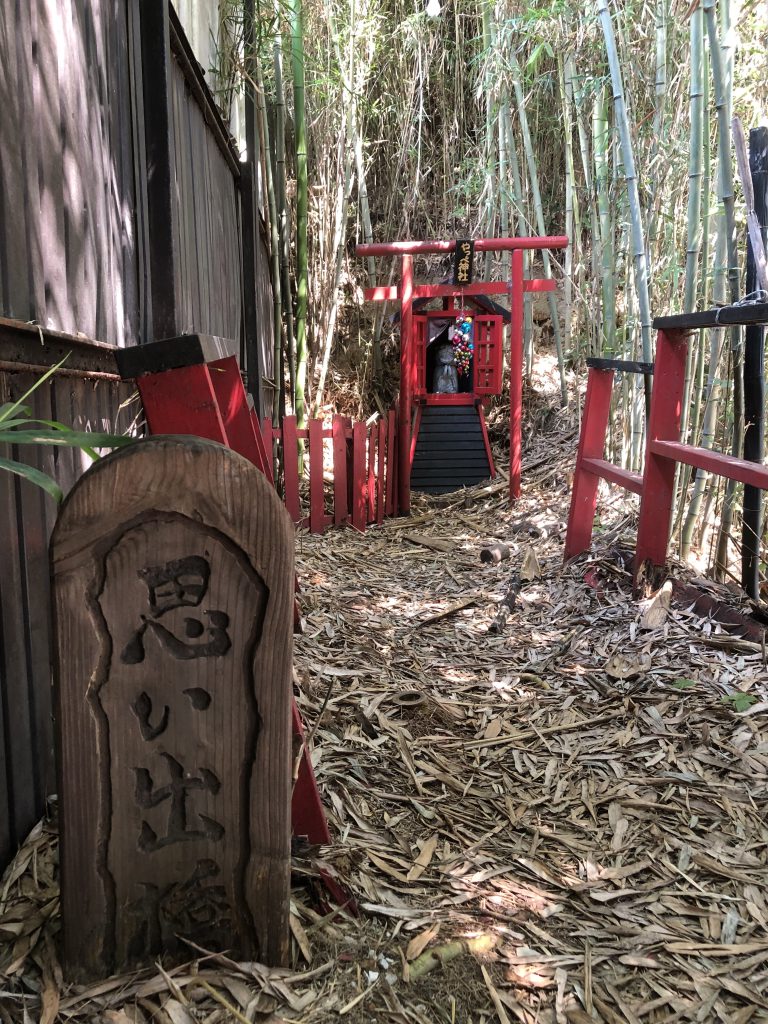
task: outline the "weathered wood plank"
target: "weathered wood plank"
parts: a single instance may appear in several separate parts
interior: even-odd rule
[[[293,529],[275,493],[259,470],[227,448],[198,439],[156,438],[102,459],[83,477],[64,504],[51,544],[56,632],[55,674],[62,833],[61,867],[65,965],[71,977],[96,977],[162,953],[177,958],[189,955],[179,935],[242,958],[284,964],[288,951],[291,752],[290,731],[293,588]]]

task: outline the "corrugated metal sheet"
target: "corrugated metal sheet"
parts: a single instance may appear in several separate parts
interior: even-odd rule
[[[127,4],[112,0],[0,0],[0,281],[0,314],[26,321],[33,320],[53,329],[82,334],[118,345],[132,344],[138,339],[139,305],[134,231],[133,150],[127,41]]]
[[[240,340],[242,313],[239,198],[235,179],[212,133],[207,129],[202,112],[190,90],[178,62],[174,59],[171,88],[176,170],[176,193],[178,202],[177,229],[177,294],[180,298],[179,327],[182,334],[195,331]]]

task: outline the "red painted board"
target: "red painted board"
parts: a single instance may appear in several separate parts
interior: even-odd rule
[[[590,549],[600,477],[590,468],[585,468],[585,460],[595,461],[603,459],[607,429],[609,420],[614,371],[590,368],[589,372],[573,481],[564,554],[565,562]]]
[[[654,366],[654,384],[648,428],[645,465],[634,568],[636,573],[647,559],[654,565],[663,565],[666,559],[674,497],[676,461],[654,451],[652,441],[679,441],[687,348],[687,332],[682,330],[661,331],[657,335],[656,355]]]
[[[524,292],[552,292],[557,290],[557,282],[553,279],[526,279],[524,283]]]
[[[392,517],[395,512],[395,497],[396,493],[395,479],[397,455],[396,446],[396,416],[394,410],[389,410],[387,417],[386,475],[386,493],[385,514]]]
[[[295,416],[286,416],[283,420],[282,429],[283,441],[284,481],[284,499],[287,510],[293,522],[298,524],[301,520],[301,511],[299,491],[298,468],[298,443]]]
[[[312,843],[326,845],[331,842],[327,821],[308,751],[303,747],[300,759],[298,774],[292,796],[292,827],[294,836],[300,837],[304,836]],[[298,742],[303,745],[304,735],[301,719],[294,699],[292,706],[292,731]]]
[[[369,523],[374,521],[376,517],[376,440],[377,430],[374,423],[368,429],[368,449],[367,490],[368,500],[367,515]]]
[[[150,434],[184,434],[196,436],[228,444],[227,436],[208,368],[205,363],[138,377],[137,382]]]
[[[349,512],[347,482],[347,446],[345,424],[344,418],[336,414],[333,418],[332,434],[333,440],[333,477],[334,499],[334,524],[340,525],[347,521]]]
[[[496,478],[496,472],[485,419],[484,410],[482,405],[477,405],[477,411],[479,416],[484,445],[489,464],[490,472],[492,478]]]
[[[455,251],[456,239],[427,242],[428,241],[403,241],[383,243],[369,243],[356,245],[357,256],[366,256],[407,255],[431,253],[449,253]],[[531,236],[527,237],[483,238],[474,240],[475,252],[520,250],[529,249],[559,249],[567,247],[569,239],[565,236]]]
[[[322,420],[314,419],[308,423],[309,449],[310,496],[310,533],[323,534],[325,527],[323,471],[324,454],[323,431]]]
[[[366,531],[367,494],[366,467],[366,429],[364,423],[358,422],[353,426],[352,515],[352,525],[361,532]]]
[[[271,459],[267,457],[260,430],[251,414],[236,358],[232,356],[208,364],[211,379],[218,402],[230,447],[256,465],[273,484]]]
[[[514,502],[521,494],[521,441],[522,407],[523,352],[524,302],[523,253],[519,249],[513,252],[511,263],[510,309],[511,320],[510,345],[510,501]]]
[[[642,493],[642,474],[625,469],[602,459],[585,458],[582,463],[581,471],[595,474],[596,476],[638,495]]]
[[[382,524],[384,516],[385,482],[386,429],[387,430],[386,420],[381,419],[378,424],[377,453],[376,498],[376,512],[375,517],[378,524]]]
[[[650,451],[654,454],[701,469],[710,473],[761,489],[768,490],[768,466],[738,458],[722,453],[673,441],[653,440],[649,444]]]

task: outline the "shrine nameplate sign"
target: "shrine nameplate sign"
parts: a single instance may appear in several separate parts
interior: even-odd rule
[[[71,979],[93,979],[158,957],[187,959],[197,947],[273,964],[286,962],[289,939],[291,752],[290,712],[293,600],[293,531],[286,511],[266,479],[252,464],[225,447],[195,438],[157,437],[120,450],[95,464],[77,484],[62,507],[51,542],[56,647],[54,661],[61,834],[61,872],[64,964]]]

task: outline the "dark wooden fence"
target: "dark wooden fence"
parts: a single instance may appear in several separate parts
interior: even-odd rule
[[[65,367],[30,399],[34,415],[83,428],[124,432],[142,413],[133,389],[117,377],[114,349],[194,330],[232,338],[241,344],[241,362],[261,415],[271,415],[272,392],[263,379],[272,377],[272,309],[266,245],[253,190],[253,161],[242,165],[171,7],[158,0],[0,0],[0,403],[20,397],[47,368],[69,353]],[[55,792],[51,724],[47,543],[57,510],[51,499],[27,483],[0,472],[0,867],[5,864],[43,810],[45,797]],[[52,472],[66,492],[88,463],[77,451],[26,448],[9,453],[0,451]],[[167,320],[170,293],[173,320]]]

